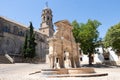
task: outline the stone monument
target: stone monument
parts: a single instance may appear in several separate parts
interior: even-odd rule
[[[57,28],[56,31],[51,39],[50,37],[49,40],[49,51],[50,67],[53,68],[68,68],[72,67],[70,68],[80,67],[80,62],[79,58],[80,60],[79,55],[80,57],[79,48],[79,44],[76,43],[72,33],[72,29],[73,29],[72,25],[66,20],[61,20],[63,21],[59,21],[54,24],[58,27]]]

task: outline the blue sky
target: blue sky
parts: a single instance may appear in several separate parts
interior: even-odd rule
[[[98,29],[100,33],[100,37],[104,37],[108,29],[113,25],[118,24],[116,23],[120,22],[120,0],[0,0],[0,16],[4,16],[11,19],[26,25],[29,26],[29,21],[32,21],[33,25],[36,28],[34,29],[39,29],[41,21],[41,15],[42,9],[46,8],[45,7],[45,3],[48,2],[49,9],[50,8],[51,8],[53,12],[53,23],[57,21],[66,19],[70,21],[71,23],[73,20],[77,20],[79,22],[86,23],[88,19],[97,20],[103,24],[98,28]]]

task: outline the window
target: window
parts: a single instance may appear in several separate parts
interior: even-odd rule
[[[19,31],[18,27],[16,26],[14,26],[14,30],[13,33],[17,35]]]
[[[4,32],[10,32],[10,27],[4,26],[3,29]]]
[[[57,64],[59,59],[57,58],[56,58],[56,62]]]
[[[43,23],[45,20],[45,15],[43,18]]]
[[[49,20],[49,17],[47,17],[47,20]]]
[[[5,32],[7,32],[7,27],[5,25],[3,28],[4,33]]]
[[[49,11],[46,12],[49,13]]]
[[[23,32],[21,31],[19,31],[18,34],[19,36],[23,36]]]

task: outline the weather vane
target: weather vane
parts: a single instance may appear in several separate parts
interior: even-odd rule
[[[46,2],[46,7],[48,7],[48,2]]]

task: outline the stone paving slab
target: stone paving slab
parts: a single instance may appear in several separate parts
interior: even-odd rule
[[[72,76],[74,77],[70,77],[54,78],[49,78],[48,76],[44,76],[40,73],[32,74],[34,75],[30,75],[28,74],[33,73],[39,71],[41,70],[39,69],[44,69],[48,68],[48,65],[46,64],[29,64],[25,63],[27,64],[0,64],[0,80],[120,80],[120,68],[95,68],[95,71],[98,73],[108,73],[108,76],[91,77],[76,77]]]

